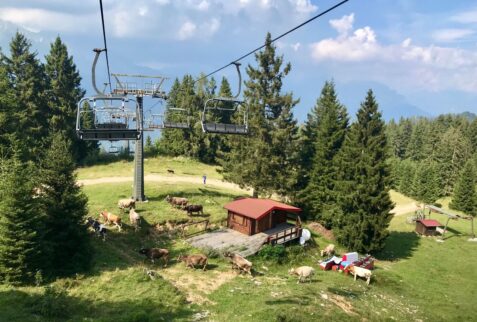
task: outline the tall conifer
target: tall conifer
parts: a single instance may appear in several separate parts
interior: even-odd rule
[[[393,206],[389,193],[389,172],[386,162],[386,151],[387,147],[384,124],[372,91],[370,89],[357,114],[357,121],[352,125],[344,144],[340,157],[340,165],[343,173],[339,187],[339,198],[342,209],[342,214],[335,224],[338,240],[349,249],[364,252],[373,252],[381,249],[388,234],[387,228],[392,217],[391,211]]]
[[[476,183],[477,185],[476,175],[473,163],[473,160],[469,160],[465,165],[463,169],[460,174],[459,180],[457,182],[452,200],[453,201],[449,204],[450,208],[454,209],[459,210],[467,214],[475,216],[477,215],[477,200]]]

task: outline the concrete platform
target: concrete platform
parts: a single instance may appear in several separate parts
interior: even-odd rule
[[[258,252],[263,245],[267,241],[269,234],[261,233],[250,236],[241,233],[227,228],[218,230],[193,237],[187,240],[192,246],[199,248],[212,248],[221,252],[226,251],[236,252],[237,253],[244,257],[252,255]]]

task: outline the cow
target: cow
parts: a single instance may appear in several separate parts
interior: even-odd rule
[[[107,229],[98,221],[92,218],[93,217],[88,217],[86,221],[86,223],[88,226],[93,228],[98,237],[101,236],[104,242],[106,239]]]
[[[252,267],[252,263],[241,256],[237,254],[227,252],[223,255],[231,259],[232,269],[238,269],[239,271],[243,271],[251,275],[252,275],[251,271]]]
[[[141,223],[141,218],[139,214],[134,210],[136,209],[130,209],[129,213],[129,217],[131,225],[133,225],[135,229],[135,231],[139,230]]]
[[[203,206],[201,205],[186,205],[181,208],[187,212],[187,215],[193,215],[193,213],[197,213],[198,214],[203,215]]]
[[[132,199],[120,199],[118,202],[118,207],[122,210],[124,210],[128,208],[130,209],[134,209],[136,201],[135,200],[131,198]]]
[[[292,268],[289,270],[289,274],[292,275],[297,275],[299,278],[297,284],[306,281],[307,278],[311,284],[311,279],[315,272],[314,268],[313,268],[309,266],[302,266],[297,268]]]
[[[155,263],[155,259],[163,259],[164,263],[163,267],[167,267],[168,260],[169,256],[169,252],[167,249],[155,248],[143,248],[139,250],[139,253],[145,255],[147,259],[150,259],[153,264]]]
[[[179,261],[183,261],[184,262],[186,267],[188,267],[195,268],[196,264],[198,266],[202,266],[202,268],[205,272],[208,263],[208,259],[206,255],[200,254],[197,254],[193,255],[180,255],[177,260]]]
[[[335,254],[335,245],[333,244],[329,244],[325,249],[321,250],[321,253],[320,253],[322,257],[325,256],[331,256]]]
[[[170,174],[174,174],[175,173],[174,170],[170,169],[167,169],[167,172]]]
[[[368,269],[352,265],[348,265],[350,266],[345,267],[344,271],[347,271],[351,273],[354,277],[354,281],[356,281],[357,277],[358,276],[363,278],[366,279],[366,284],[369,285],[371,280],[372,272]]]
[[[188,204],[188,200],[187,198],[177,197],[171,197],[168,195],[167,194],[166,201],[168,202],[172,205],[176,207],[179,206],[179,207],[183,207],[187,205]]]
[[[111,223],[118,227],[118,231],[120,232],[122,223],[121,224],[121,219],[120,217],[108,212],[105,210],[101,212],[100,211],[100,215],[107,224],[111,224]]]

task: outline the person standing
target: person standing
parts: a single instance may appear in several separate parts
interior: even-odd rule
[[[202,178],[203,180],[203,184],[206,184],[206,175],[204,174]]]

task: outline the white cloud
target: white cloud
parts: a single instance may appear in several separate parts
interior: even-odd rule
[[[296,43],[291,45],[292,48],[295,52],[298,51],[301,46],[302,45],[298,42]]]
[[[170,3],[170,0],[156,0],[156,4],[157,3],[160,5],[166,5]]]
[[[477,23],[477,10],[472,10],[464,12],[451,16],[450,19],[452,21],[457,22],[465,24],[473,23]]]
[[[397,86],[417,87],[434,90],[443,89],[457,89],[471,91],[477,91],[477,83],[474,76],[477,71],[477,54],[471,51],[457,48],[436,46],[435,45],[421,46],[412,44],[412,40],[408,38],[398,44],[383,44],[378,41],[376,34],[372,28],[368,26],[354,30],[350,16],[345,16],[341,19],[330,21],[330,25],[339,32],[337,37],[325,39],[310,45],[312,59],[317,62],[328,61],[336,61],[347,65],[349,70],[361,70],[355,76],[359,78],[365,77],[360,68],[368,68],[365,76],[388,84],[393,82]]]
[[[187,21],[181,26],[178,32],[178,39],[181,40],[185,40],[189,38],[193,37],[197,29],[197,26],[193,23],[189,21]]]
[[[198,4],[197,9],[201,11],[207,11],[209,9],[210,3],[208,1],[204,0],[202,1]]]
[[[318,7],[312,4],[310,0],[288,0],[295,6],[295,10],[299,13],[307,14],[312,13],[318,10]]]
[[[450,42],[461,39],[474,34],[475,32],[474,30],[470,29],[440,29],[432,33],[432,38],[437,41],[442,42]]]

